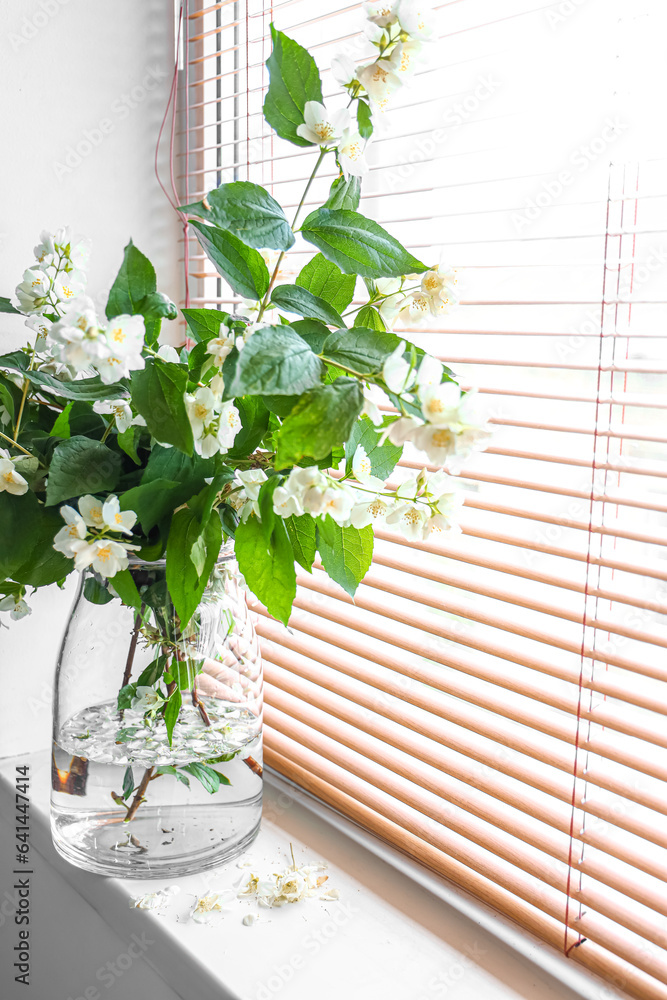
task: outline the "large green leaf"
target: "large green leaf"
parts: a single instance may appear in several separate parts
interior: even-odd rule
[[[156,275],[153,266],[146,256],[130,241],[124,249],[123,262],[109,294],[106,310],[108,320],[120,314],[139,314],[144,316],[147,343],[152,346],[157,340],[162,318],[173,319],[177,316],[176,306],[168,297],[156,291]]]
[[[157,441],[172,445],[189,455],[193,450],[193,435],[185,404],[184,396],[188,378],[186,370],[179,365],[165,362],[158,358],[154,358],[147,361],[145,369],[133,372],[131,382],[132,400],[138,411],[144,418],[149,431]]]
[[[318,320],[326,324],[337,327],[345,327],[344,321],[335,308],[322,298],[307,289],[297,284],[293,285],[286,284],[275,287],[271,296],[271,301],[284,311],[295,313],[305,318]]]
[[[219,335],[222,322],[229,318],[229,313],[213,309],[195,308],[186,308],[182,311],[192,338],[198,343],[205,343]]]
[[[123,603],[129,607],[133,607],[139,611],[142,607],[143,602],[133,577],[129,569],[125,569],[116,573],[111,579],[111,585]]]
[[[313,320],[299,320],[290,324],[291,328],[306,342],[315,354],[320,354],[324,345],[331,334],[329,328],[319,321]]]
[[[73,497],[110,491],[116,486],[120,474],[121,458],[118,453],[110,450],[106,444],[78,435],[62,441],[55,449],[49,471],[46,492],[46,505],[51,506]]]
[[[20,311],[14,307],[8,297],[0,297],[0,312],[5,313],[20,314]]]
[[[225,379],[225,392],[228,398],[246,394],[257,395],[288,395],[299,394],[319,383],[322,367],[321,361],[300,336],[288,326],[270,326],[256,332],[248,341],[241,352],[234,351],[226,360],[223,371]]]
[[[393,444],[387,439],[383,445],[379,445],[379,437],[378,430],[368,418],[364,416],[354,424],[352,431],[345,445],[346,471],[351,471],[353,457],[358,446],[363,446],[371,465],[371,474],[385,481],[390,476],[402,454],[403,448]]]
[[[374,539],[372,525],[358,530],[352,526],[342,527],[328,516],[324,521],[320,520],[317,525],[318,548],[324,568],[328,575],[352,597],[369,568],[372,560]]]
[[[260,520],[253,514],[244,522],[240,522],[236,530],[235,541],[235,551],[240,569],[248,586],[274,617],[287,625],[296,591],[296,579],[293,550],[282,518],[276,518],[271,536],[267,544]]]
[[[322,85],[317,65],[308,51],[271,24],[273,50],[266,63],[270,77],[270,82],[263,109],[265,119],[275,130],[279,136],[299,146],[312,145],[297,134],[296,128],[304,122],[304,109],[306,102],[313,101],[322,102]]]
[[[320,353],[326,361],[351,371],[360,376],[376,375],[382,372],[384,362],[401,343],[401,338],[390,332],[383,332],[356,326],[348,330],[342,330],[332,333],[325,343]],[[423,350],[415,348],[417,359],[424,356]],[[410,349],[406,348],[406,357],[410,357]]]
[[[310,574],[317,550],[316,524],[314,519],[309,513],[299,516],[293,515],[284,519],[296,561]]]
[[[0,547],[0,579],[11,578],[20,583],[41,586],[63,578],[72,570],[72,561],[53,549],[52,544],[55,533],[62,528],[64,523],[58,512],[44,507],[31,491],[19,496],[3,491],[0,495],[0,528],[4,542]]]
[[[381,332],[386,331],[387,328],[378,310],[370,305],[366,305],[357,313],[355,325],[368,328],[372,330]]]
[[[332,209],[342,209],[356,211],[359,204],[361,188],[361,181],[359,177],[351,176],[347,179],[342,175],[332,182],[329,197],[322,207]]]
[[[201,201],[182,207],[182,211],[196,215],[234,234],[250,247],[267,248],[286,251],[294,244],[294,236],[280,204],[261,186],[245,180],[223,184],[206,196],[209,208]]]
[[[182,629],[186,626],[196,609],[219,553],[222,542],[222,526],[217,512],[213,512],[203,527],[196,513],[186,507],[176,512],[171,521],[166,556],[166,575],[169,591]],[[193,560],[193,551],[196,558],[203,545],[203,556],[199,572]]]
[[[204,488],[206,480],[216,476],[216,458],[205,459],[195,453],[190,456],[176,449],[153,446],[141,481],[142,485],[158,480],[166,480],[180,484],[180,492],[175,495],[175,506],[179,506]]]
[[[363,407],[363,391],[357,379],[342,377],[327,385],[321,385],[305,393],[283,423],[277,437],[276,468],[285,468],[298,463],[306,456],[315,459],[321,459],[328,455],[334,447],[343,445],[349,436],[353,425]]]
[[[269,410],[262,399],[258,396],[244,396],[235,398],[235,404],[237,408],[242,425],[235,438],[233,448],[229,451],[228,456],[233,459],[250,454],[257,448],[268,428],[269,420]]]
[[[85,379],[68,382],[59,380],[46,373],[38,371],[26,371],[27,363],[26,355],[22,352],[17,351],[0,357],[0,368],[7,368],[21,372],[24,377],[39,387],[41,391],[55,394],[65,399],[89,401],[112,399],[128,396],[127,388],[121,383],[105,385],[99,377]]]
[[[216,269],[228,283],[235,293],[251,300],[259,300],[264,296],[269,286],[270,276],[264,260],[257,250],[251,248],[231,232],[194,221],[190,223],[199,242]]]
[[[356,280],[356,275],[345,275],[336,264],[326,258],[319,252],[302,270],[296,279],[296,285],[306,289],[327,302],[339,313],[343,313],[351,303],[354,295]]]
[[[124,492],[120,498],[120,505],[122,510],[131,510],[136,513],[139,523],[146,534],[157,524],[173,511],[180,502],[181,487],[179,483],[174,482],[164,479],[155,479],[128,490]]]
[[[410,273],[427,271],[427,266],[416,259],[393,237],[377,223],[353,211],[321,208],[308,215],[301,228],[303,237],[318,248],[326,258],[337,264],[343,272],[373,278],[389,276],[400,276]]]

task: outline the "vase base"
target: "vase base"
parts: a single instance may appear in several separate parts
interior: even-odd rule
[[[95,874],[127,879],[177,878],[210,870],[238,857],[254,840],[259,832],[261,816],[261,793],[255,801],[190,809],[185,812],[172,809],[168,815],[144,807],[144,815],[137,815],[130,824],[124,824],[122,815],[112,812],[73,817],[53,811],[51,823],[53,842],[58,853],[71,864]]]

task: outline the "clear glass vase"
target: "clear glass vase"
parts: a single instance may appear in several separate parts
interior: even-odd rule
[[[206,870],[238,855],[257,836],[261,815],[262,779],[262,678],[259,645],[230,547],[223,549],[199,605],[186,630],[181,631],[167,591],[164,562],[132,562],[129,569],[146,603],[138,614],[108,591],[108,583],[89,570],[84,575],[60,652],[55,685],[51,815],[54,846],[69,862],[95,873],[128,878],[173,877]]]

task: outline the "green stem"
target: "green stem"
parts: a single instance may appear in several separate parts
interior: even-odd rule
[[[309,178],[295,213],[291,226],[293,230],[297,222],[302,208],[316,174],[328,150],[329,149],[322,148]],[[286,252],[281,251],[270,280],[269,286],[262,302],[258,313],[257,322],[260,321],[267,307],[273,286],[277,277],[279,269]]]
[[[30,452],[25,449],[9,436],[1,432],[0,433],[0,437],[6,440],[12,445],[21,451],[26,455],[30,457],[33,457]]]
[[[100,443],[104,443],[110,434],[114,426],[115,422],[113,419],[107,426],[101,439],[100,438]]]

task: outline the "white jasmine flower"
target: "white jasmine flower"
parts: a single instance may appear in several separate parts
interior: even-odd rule
[[[355,528],[359,529],[370,524],[379,524],[384,522],[387,516],[393,508],[394,504],[390,499],[378,496],[374,496],[363,500],[355,504],[350,513],[350,522]]]
[[[242,426],[239,413],[232,401],[228,401],[221,405],[219,400],[207,389],[214,401],[214,413],[199,436],[195,435],[195,449],[203,458],[211,457],[219,452],[224,455],[233,445],[236,435]],[[206,406],[206,399],[198,405],[202,407]],[[201,389],[197,393],[206,391]]]
[[[227,451],[232,447],[236,436],[242,425],[238,409],[234,405],[232,400],[223,403],[220,410],[219,423],[219,428],[217,437],[220,447],[220,451]]]
[[[337,148],[338,161],[346,176],[364,176],[368,171],[369,167],[365,157],[363,141],[357,130],[346,129],[343,133]]]
[[[419,62],[419,58],[422,48],[421,42],[417,41],[411,41],[403,43],[398,43],[394,48],[388,58],[382,60],[382,64],[398,77],[399,79],[404,80],[410,77],[415,71]]]
[[[103,507],[103,503],[91,495],[85,495],[80,498],[78,502],[79,511],[86,525],[97,528],[104,528]]]
[[[399,315],[403,321],[412,324],[419,323],[432,314],[432,297],[420,291],[415,291],[411,293],[401,302],[400,307]]]
[[[51,285],[51,279],[44,270],[36,267],[27,269],[24,273],[22,282],[15,288],[15,294],[19,309],[24,313],[42,313],[47,305],[47,298]]]
[[[258,919],[256,915],[250,914],[246,914],[242,919],[242,924],[245,926],[252,926],[256,921]]]
[[[387,524],[397,525],[406,538],[413,540],[424,538],[424,529],[429,517],[429,510],[426,505],[407,502],[400,505],[386,517]]]
[[[383,59],[372,63],[361,69],[358,74],[359,80],[366,90],[371,101],[378,106],[381,111],[385,109],[391,95],[402,86],[402,81]]]
[[[304,513],[299,495],[289,490],[289,480],[286,485],[277,487],[274,492],[272,497],[273,501],[273,509],[276,514],[281,517],[286,518],[293,515],[300,516]]]
[[[157,356],[162,360],[169,363],[179,363],[180,359],[177,351],[172,345],[164,344],[157,350]]]
[[[381,425],[383,418],[380,409],[372,396],[367,385],[363,384],[362,388],[364,400],[362,415],[366,415],[376,427]]]
[[[80,514],[72,506],[62,506],[60,512],[66,523],[64,527],[58,531],[54,538],[53,545],[55,550],[69,557],[74,557],[76,550],[75,543],[86,538],[87,530],[86,524]]]
[[[131,510],[121,511],[119,501],[117,497],[112,495],[104,503],[102,509],[102,517],[104,526],[110,530],[130,535],[137,519],[137,514]]]
[[[426,454],[429,460],[435,464],[443,465],[456,449],[456,435],[449,427],[427,424],[416,430],[412,438],[414,445]]]
[[[443,366],[439,360],[428,354],[425,354],[419,366],[417,373],[417,384],[420,390],[428,386],[438,385],[442,382]]]
[[[201,387],[193,394],[186,394],[185,401],[194,437],[198,439],[202,437],[206,427],[214,418],[217,399],[211,389],[207,387]]]
[[[135,908],[149,910],[158,910],[163,904],[166,898],[161,890],[156,892],[149,893],[129,899],[129,904],[130,908]]]
[[[139,685],[136,689],[135,697],[132,700],[131,705],[132,709],[145,713],[150,710],[156,708],[163,703],[164,699],[157,690],[150,686]]]
[[[396,7],[397,19],[402,30],[408,34],[412,39],[429,40],[433,34],[433,26],[424,11],[423,0],[398,0]]]
[[[132,410],[128,402],[124,400],[99,400],[94,402],[93,407],[94,412],[103,415],[113,415],[118,431],[121,433],[128,429],[133,423],[133,417]]]
[[[449,425],[459,421],[459,411],[462,401],[461,387],[455,382],[446,382],[439,384],[428,384],[419,388],[419,397],[422,407],[423,418],[430,423],[441,425]]]
[[[81,570],[91,565],[96,572],[107,578],[113,577],[118,572],[128,568],[128,550],[140,548],[139,546],[113,541],[109,539],[96,539],[90,544],[84,541],[76,543],[76,553],[74,559],[74,566],[76,570]]]
[[[385,359],[383,366],[383,379],[389,390],[395,393],[400,394],[410,388],[414,381],[415,373],[408,361],[403,357],[406,347],[405,341],[401,341],[389,357]]]
[[[362,9],[367,19],[382,28],[387,27],[395,23],[398,18],[398,10],[399,4],[398,0],[371,0],[371,2],[363,2]]]
[[[222,335],[207,342],[206,352],[212,355],[215,362],[218,367],[222,367],[223,362],[232,350],[235,344],[235,337],[232,333],[220,334]]]
[[[53,282],[52,289],[53,293],[60,303],[69,304],[82,294],[85,286],[85,279],[74,269],[69,272],[59,272]]]
[[[9,452],[4,449],[0,449],[0,492],[7,492],[13,495],[22,496],[28,491],[28,482],[16,470],[15,463],[19,460],[11,458]]]
[[[384,482],[380,479],[372,474],[372,465],[367,453],[362,445],[358,445],[355,451],[353,459],[352,468],[353,473],[357,481],[362,484],[380,490],[384,489]]]
[[[229,890],[222,892],[215,892],[210,890],[202,896],[197,898],[190,915],[190,919],[198,923],[208,923],[214,920],[220,919],[223,911],[229,910],[229,904],[235,897],[233,890]]]
[[[246,496],[253,501],[257,501],[259,496],[260,489],[262,485],[268,478],[262,469],[252,469],[245,471],[237,471],[234,478],[243,486]]]
[[[352,59],[343,53],[332,58],[331,63],[331,70],[333,75],[337,82],[343,86],[347,86],[353,82],[356,78],[356,67]]]
[[[129,375],[132,370],[144,369],[145,361],[141,353],[144,345],[145,325],[143,315],[124,315],[116,317],[110,321],[104,332],[104,337],[108,352],[101,361],[95,363],[104,384],[109,384]]]
[[[388,439],[394,444],[399,447],[403,445],[412,438],[416,430],[422,426],[422,420],[413,416],[405,416],[393,421],[384,428],[381,434],[379,443],[382,444]]]
[[[338,143],[349,123],[349,112],[345,108],[332,113],[322,104],[315,101],[307,101],[304,108],[304,124],[299,125],[296,130],[298,135],[309,142],[323,146],[333,146]]]
[[[328,515],[339,524],[343,524],[349,521],[351,511],[356,501],[356,493],[345,485],[332,485],[326,489],[316,503],[312,489],[304,499],[304,508],[313,514],[318,514],[323,518]]]
[[[378,310],[387,328],[392,329],[400,310],[405,297],[401,291],[402,279],[394,277],[382,278],[376,280],[376,287],[379,292],[386,297],[382,299],[378,307]]]
[[[0,612],[5,612],[9,611],[11,620],[19,620],[31,614],[32,610],[23,598],[9,595],[0,600]]]
[[[109,355],[109,350],[98,321],[92,300],[86,296],[78,296],[64,311],[60,320],[53,324],[49,331],[49,340],[55,357],[78,372],[86,369]]]
[[[40,314],[34,314],[27,319],[25,323],[26,327],[37,333],[37,338],[35,344],[35,348],[38,353],[46,349],[47,339],[53,322]]]
[[[457,287],[458,277],[455,269],[441,265],[428,271],[423,276],[421,282],[421,292],[428,297],[431,313],[435,316],[446,314],[458,303]]]

